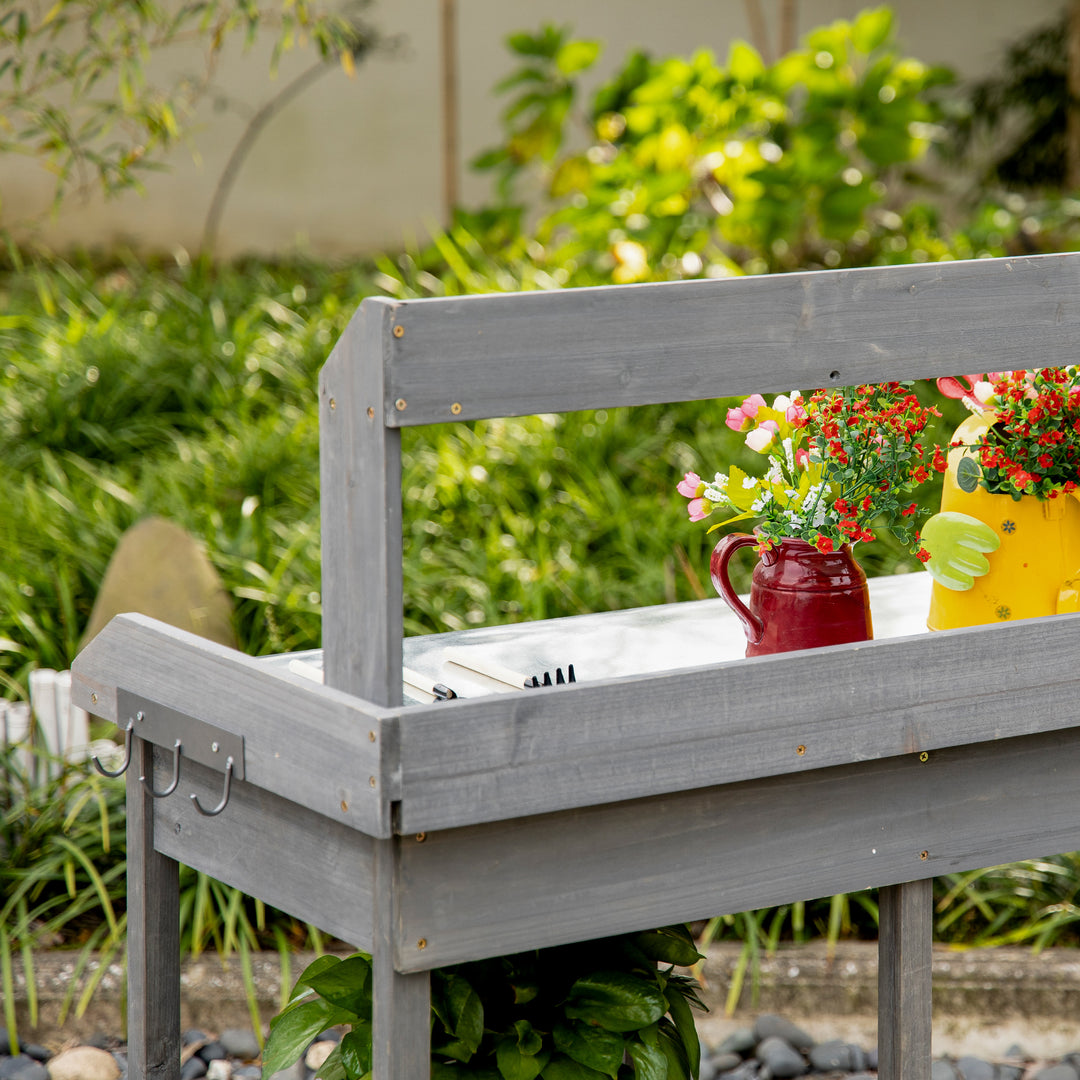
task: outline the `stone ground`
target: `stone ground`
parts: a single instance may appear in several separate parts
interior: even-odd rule
[[[1022,1050],[1026,1076],[1035,1077],[1041,1067],[1080,1050],[1080,950],[1051,949],[1039,955],[1020,949],[958,951],[934,950],[934,1057],[999,1062],[1018,1059],[1016,1049]],[[876,1043],[876,945],[844,942],[831,957],[822,945],[790,947],[763,961],[757,997],[746,986],[737,1011],[729,1018],[723,1008],[738,953],[737,946],[722,945],[711,948],[704,972],[706,985],[703,995],[711,1011],[698,1019],[699,1032],[705,1046],[716,1048],[753,1030],[765,1013],[777,1016],[811,1034],[816,1044],[844,1044],[872,1051]],[[36,957],[41,1024],[33,1031],[25,1023],[25,993],[17,993],[16,1010],[26,1038],[54,1052],[106,1034],[115,1037],[122,1030],[119,1005],[123,973],[118,965],[111,965],[91,1006],[81,1018],[70,1018],[61,1026],[57,1022],[60,1006],[74,972],[74,955],[50,952]],[[229,1029],[250,1031],[251,1023],[238,962],[222,963],[216,955],[205,955],[184,965],[182,991],[182,1027],[216,1033]],[[276,954],[254,957],[255,978],[264,1024],[279,1007],[282,975]],[[292,956],[291,975],[294,979],[312,957]],[[938,1067],[935,1080],[952,1080]],[[976,1080],[955,1069],[958,1080]],[[1008,1080],[1000,1071],[996,1080]]]

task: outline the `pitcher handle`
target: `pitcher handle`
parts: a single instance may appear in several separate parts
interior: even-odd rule
[[[711,557],[710,564],[712,583],[720,595],[741,621],[748,641],[752,644],[760,643],[764,634],[764,625],[761,619],[749,610],[736,594],[730,583],[727,568],[732,555],[741,548],[758,544],[758,538],[750,534],[734,533],[723,537],[715,547]]]

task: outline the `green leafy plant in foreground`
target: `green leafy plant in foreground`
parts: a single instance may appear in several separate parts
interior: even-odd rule
[[[641,1080],[696,1080],[700,1063],[700,1046],[691,1009],[703,1009],[692,979],[673,970],[701,959],[685,926],[674,927],[462,964],[432,972],[432,1077],[437,1080],[471,1076],[523,1080],[600,1080],[604,1077],[636,1076]],[[371,1070],[371,958],[361,952],[348,958],[321,956],[300,975],[288,1006],[273,1020],[263,1057],[264,1074],[271,1075],[296,1061],[317,1034],[337,1024],[351,1028],[318,1073],[321,1080],[359,1080]]]

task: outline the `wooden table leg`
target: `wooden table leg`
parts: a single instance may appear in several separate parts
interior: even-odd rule
[[[878,1048],[880,1080],[929,1080],[931,1072],[932,879],[925,879],[881,888],[879,894],[879,989]]]
[[[374,887],[373,987],[373,1049],[372,1072],[373,1080],[427,1080],[430,1074],[430,973],[403,974],[395,970],[393,962],[396,869],[398,838],[376,841]]]
[[[140,775],[153,777],[153,744],[137,737],[132,740],[131,762],[126,774],[127,856],[128,1069],[133,1080],[178,1080],[180,1072],[180,1004],[179,889],[178,862],[154,850],[153,798],[139,781]]]

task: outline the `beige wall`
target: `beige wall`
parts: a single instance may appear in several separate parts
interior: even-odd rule
[[[405,46],[395,55],[380,55],[362,64],[353,80],[335,69],[271,121],[245,162],[226,206],[217,250],[221,255],[310,253],[342,257],[394,246],[442,217],[439,34],[439,0],[379,0],[371,17],[386,34],[404,34]],[[580,36],[603,38],[607,46],[596,77],[609,73],[632,46],[643,46],[659,56],[707,47],[724,56],[731,37],[750,37],[742,0],[458,0],[458,42],[460,62],[461,153],[463,162],[498,138],[498,105],[489,88],[513,66],[502,42],[507,34],[549,21],[571,24]],[[183,148],[171,155],[169,173],[149,175],[144,198],[131,193],[109,203],[69,204],[44,232],[54,247],[128,244],[140,249],[197,251],[214,187],[246,122],[236,106],[219,111],[209,105],[202,110],[195,139],[196,160]],[[948,63],[965,75],[987,71],[1007,44],[1019,34],[1058,15],[1062,0],[895,0],[902,47],[924,61]],[[221,88],[250,114],[311,61],[298,56],[284,65],[276,83],[268,82],[264,55],[236,55],[221,69]],[[0,160],[0,181],[7,222],[48,201],[49,180],[29,165]],[[800,33],[823,22],[852,16],[868,4],[850,0],[800,0]],[[465,202],[483,199],[488,181],[460,169]],[[772,22],[779,0],[762,0]]]

